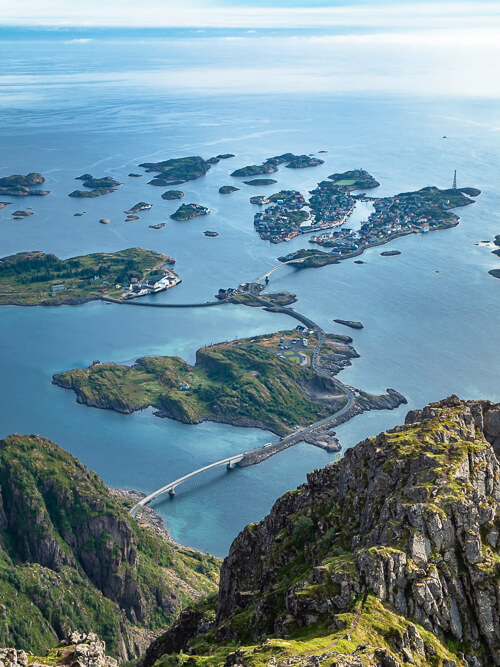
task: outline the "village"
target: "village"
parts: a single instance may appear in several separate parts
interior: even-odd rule
[[[122,298],[127,299],[132,299],[164,291],[173,287],[181,282],[181,280],[178,275],[171,271],[166,270],[166,273],[160,277],[148,279],[141,282],[136,278],[131,278],[129,286],[125,288],[122,294]]]
[[[315,236],[310,239],[310,243],[332,248],[332,254],[337,255],[347,254],[375,243],[379,243],[389,239],[393,236],[414,232],[428,232],[433,227],[453,224],[455,220],[454,215],[446,212],[450,207],[450,201],[446,199],[430,202],[416,193],[409,193],[402,196],[375,199],[364,196],[363,201],[370,201],[373,205],[374,211],[357,232],[347,228],[330,233]]]
[[[253,197],[251,202],[260,205],[272,202],[270,206],[254,215],[254,225],[261,238],[276,243],[288,241],[302,234],[338,227],[345,223],[354,209],[356,201],[344,188],[336,186],[328,181],[323,181],[311,193],[310,203],[306,203],[302,194],[294,190],[280,192],[268,199],[263,197]],[[303,206],[309,206],[310,212],[304,211]]]

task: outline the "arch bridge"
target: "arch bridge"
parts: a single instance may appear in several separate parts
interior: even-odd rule
[[[175,496],[175,490],[177,487],[193,477],[213,468],[224,466],[229,470],[231,469],[244,458],[246,452],[231,456],[200,468],[169,483],[143,498],[131,508],[130,513],[133,517],[139,508],[148,504],[155,499],[168,492],[171,497]]]

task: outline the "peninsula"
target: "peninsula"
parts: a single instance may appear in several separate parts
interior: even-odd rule
[[[171,270],[164,268],[164,264],[173,264],[174,260],[160,253],[139,248],[133,248],[113,253],[98,253],[62,260],[52,254],[46,254],[40,251],[24,252],[0,259],[0,305],[75,305],[110,296],[119,301],[151,293],[172,287],[180,282],[179,277]]]
[[[156,173],[159,175],[149,182],[153,185],[165,186],[181,184],[190,181],[195,180],[206,174],[211,167],[211,163],[199,156],[192,156],[188,157],[171,159],[159,162],[148,162],[140,164],[148,173]]]
[[[44,196],[50,194],[50,191],[33,189],[31,187],[42,184],[46,181],[42,174],[35,172],[31,172],[24,176],[22,175],[13,175],[0,178],[0,196],[4,195],[9,196],[28,196],[32,195],[37,196]]]
[[[458,224],[460,218],[450,210],[475,203],[472,198],[480,195],[480,190],[474,188],[448,189],[442,190],[434,186],[429,186],[416,191],[401,193],[392,197],[374,198],[363,195],[362,199],[373,204],[374,212],[370,214],[367,221],[356,231],[349,228],[345,228],[311,237],[310,242],[330,249],[330,252],[315,251],[303,249],[279,258],[279,261],[301,260],[297,265],[303,268],[322,266],[361,255],[365,249],[387,243],[396,238],[414,233],[426,233],[434,230],[451,228]],[[335,198],[337,206],[345,199],[346,220],[350,214],[346,212],[353,208],[348,198],[353,198],[349,193],[338,194],[330,190],[344,187],[323,181],[313,193],[310,203],[316,221],[319,214],[328,221],[331,197]],[[344,223],[339,220],[335,221],[330,218],[333,227],[339,227]],[[390,251],[390,255],[400,252]]]
[[[131,367],[108,363],[95,365],[54,375],[53,383],[76,392],[78,402],[127,414],[153,405],[159,417],[169,417],[185,423],[198,423],[206,420],[268,429],[279,435],[286,435],[339,412],[349,402],[346,393],[332,380],[315,370],[313,359],[318,342],[317,333],[302,332],[286,331],[223,343],[199,349],[196,354],[196,365],[192,367],[179,357],[147,357],[139,359]],[[326,337],[321,347],[322,366],[334,373],[350,364],[350,360],[358,356],[354,349],[340,338],[333,335]],[[359,391],[352,414],[363,410],[395,407],[406,400],[396,392],[377,397]]]
[[[198,204],[190,203],[192,204],[183,204],[169,217],[172,219],[178,221],[186,221],[194,218],[200,216],[206,215],[210,213],[210,209],[206,207],[202,206]]]

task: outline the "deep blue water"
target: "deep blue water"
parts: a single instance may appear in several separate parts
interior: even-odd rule
[[[476,204],[460,211],[461,224],[453,230],[403,238],[392,244],[403,253],[395,257],[381,257],[379,248],[366,253],[364,266],[350,262],[302,273],[288,267],[272,275],[271,289],[295,291],[299,298],[297,308],[327,329],[340,331],[333,318],[360,319],[366,328],[352,333],[361,358],[341,374],[344,381],[377,394],[392,386],[406,395],[410,405],[393,412],[367,413],[337,429],[345,447],[402,421],[407,410],[455,392],[466,398],[500,399],[498,378],[499,282],[486,273],[500,264],[488,249],[474,244],[500,233],[497,199],[500,143],[496,101],[443,96],[423,99],[400,94],[366,94],[319,81],[308,90],[293,90],[287,57],[269,38],[256,41],[174,35],[163,39],[98,39],[86,44],[57,39],[4,39],[0,44],[0,175],[42,171],[50,197],[16,201],[18,207],[32,206],[36,215],[21,222],[11,221],[11,206],[0,212],[0,256],[35,248],[65,256],[141,246],[175,256],[182,285],[156,298],[174,302],[209,300],[218,289],[251,279],[276,262],[277,255],[302,246],[302,239],[276,247],[260,240],[253,230],[250,195],[265,192],[244,186],[232,196],[219,196],[218,187],[235,181],[228,174],[236,168],[287,151],[306,153],[328,150],[322,167],[297,171],[279,168],[277,188],[311,189],[331,172],[363,166],[378,178],[382,195],[434,184],[449,188],[456,168],[460,185],[478,186],[483,192]],[[154,417],[150,411],[127,416],[76,405],[74,394],[51,385],[51,374],[99,359],[127,363],[149,354],[177,354],[191,361],[200,345],[290,327],[289,318],[242,307],[176,311],[91,304],[79,307],[0,309],[0,394],[1,434],[33,432],[48,436],[99,473],[109,485],[150,491],[198,466],[269,441],[268,432],[207,423],[193,427]],[[332,460],[323,451],[301,444],[256,467],[231,472],[217,470],[180,488],[176,498],[157,505],[175,539],[222,556],[242,526],[261,518],[280,494],[304,481],[307,472]],[[237,157],[214,166],[204,178],[182,186],[186,199],[210,206],[211,216],[177,224],[167,218],[178,204],[161,200],[163,190],[126,176],[141,162],[193,154],[209,157],[227,151]],[[88,201],[68,198],[82,172],[115,176],[124,184],[111,195]],[[323,76],[329,63],[317,45],[309,55],[304,41],[304,63]],[[125,224],[123,211],[142,199],[155,205],[137,221]],[[204,229],[217,229],[219,238],[205,238]],[[147,227],[159,221],[168,223],[160,232]],[[106,227],[97,222],[102,216],[112,220]]]

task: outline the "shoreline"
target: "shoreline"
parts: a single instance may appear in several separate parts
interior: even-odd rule
[[[388,243],[398,238],[420,234],[423,232],[412,230],[408,231],[397,232],[388,238],[379,240],[368,245],[363,246],[352,252],[344,255],[334,256],[321,250],[322,254],[312,255],[290,260],[286,263],[297,268],[307,269],[308,268],[321,268],[333,264],[339,264],[345,260],[361,256],[365,251],[375,247],[379,247]],[[432,231],[442,231],[456,227],[459,223],[459,219],[455,222],[435,227]],[[316,258],[329,260],[331,256],[331,261],[327,261],[323,264],[317,265],[307,263],[307,260]]]

